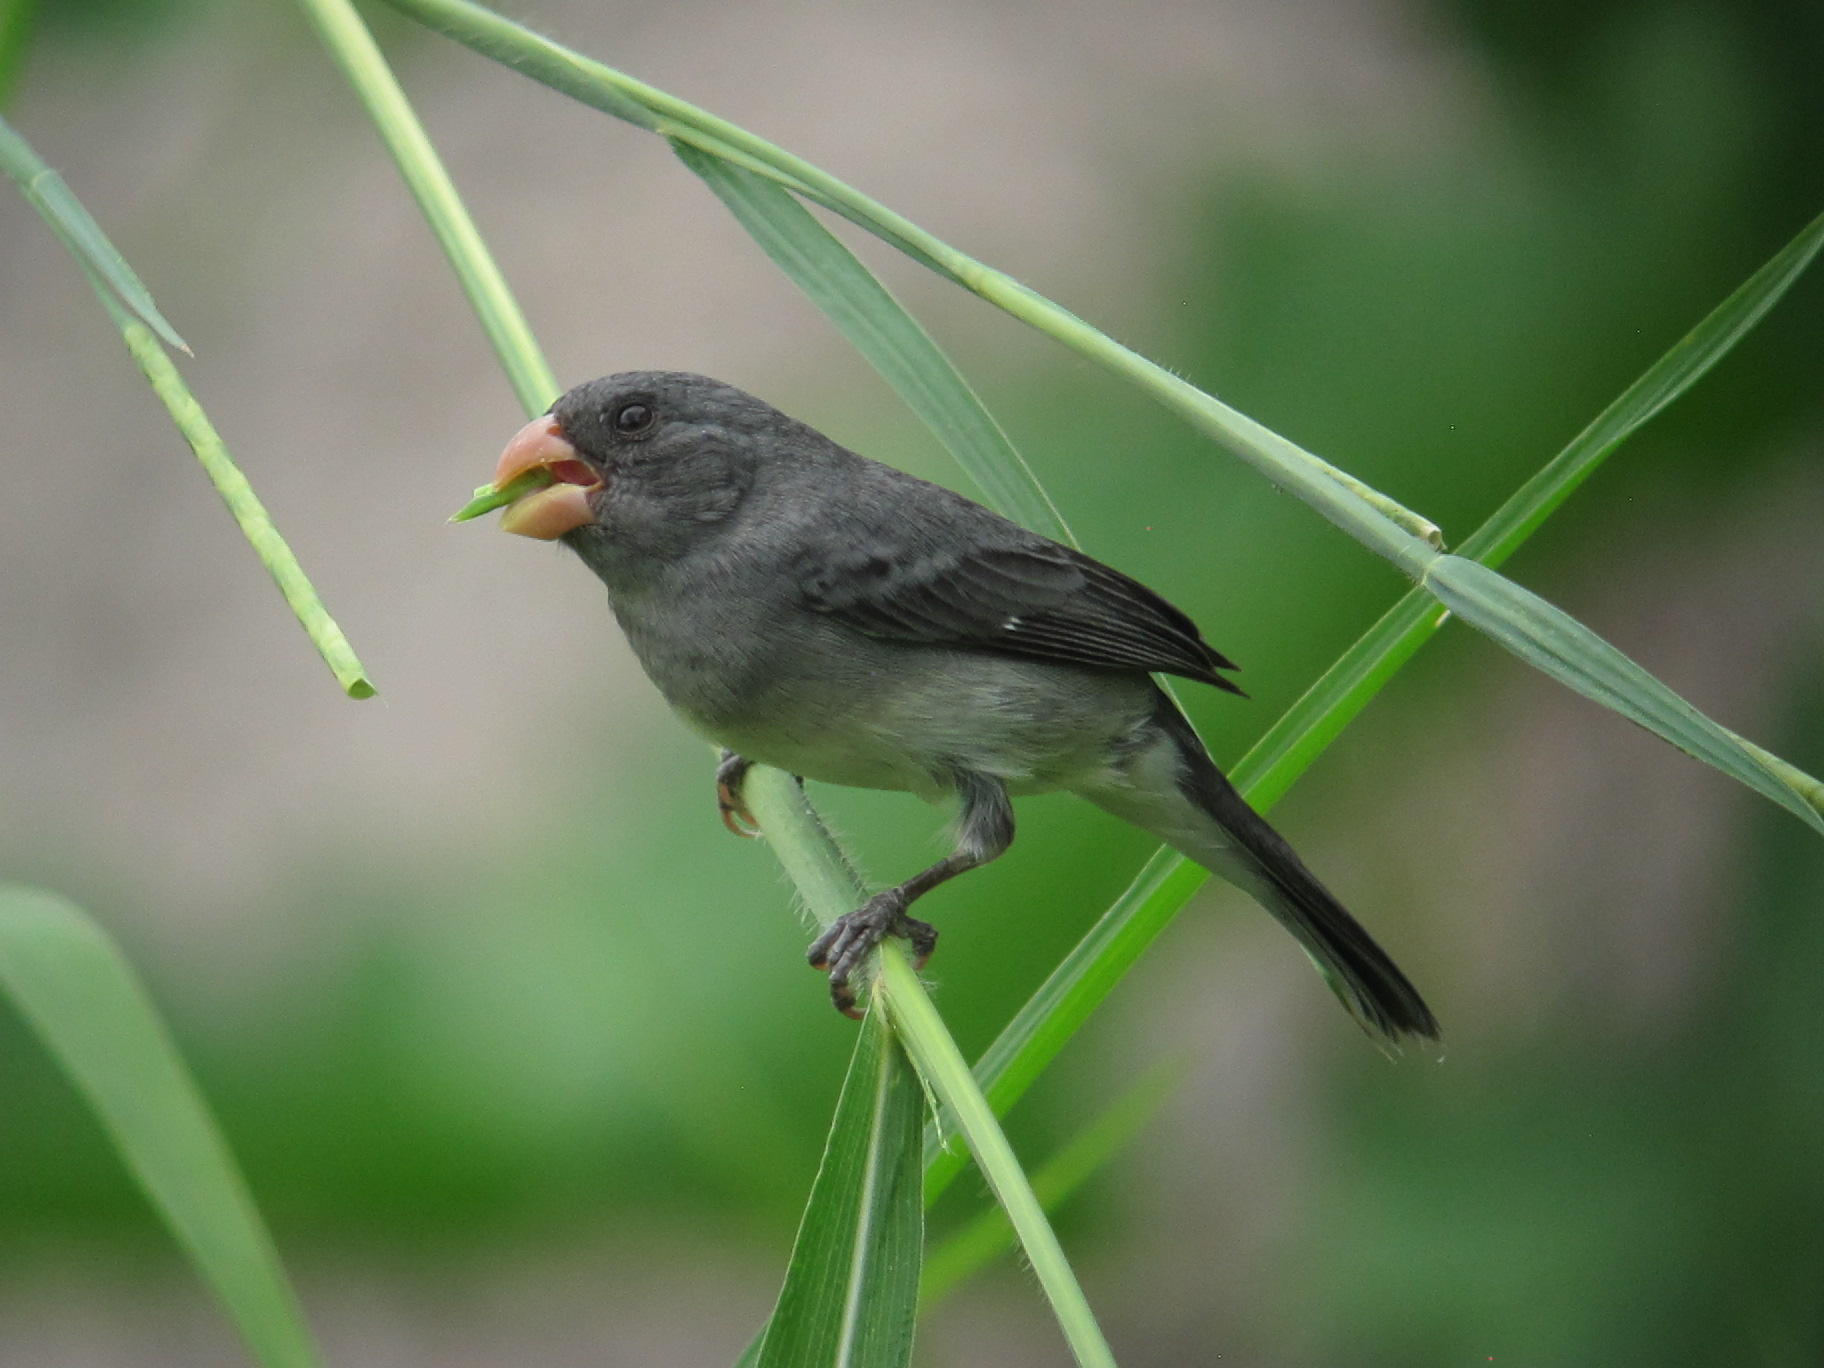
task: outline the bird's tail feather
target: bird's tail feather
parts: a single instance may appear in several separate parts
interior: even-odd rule
[[[1372,1038],[1396,1049],[1405,1037],[1435,1042],[1440,1036],[1436,1018],[1406,976],[1365,930],[1307,868],[1285,840],[1251,808],[1216,767],[1192,727],[1172,702],[1162,695],[1156,720],[1171,742],[1171,755],[1162,744],[1150,759],[1171,771],[1177,793],[1162,799],[1163,781],[1138,786],[1123,796],[1108,791],[1084,796],[1149,830],[1182,853],[1250,893],[1300,942],[1346,1010]],[[1143,791],[1152,797],[1136,804]]]

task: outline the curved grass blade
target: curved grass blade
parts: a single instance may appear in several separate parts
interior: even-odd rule
[[[1643,374],[1465,541],[1461,553],[1495,567],[1504,562],[1625,440],[1705,375],[1783,295],[1824,245],[1823,214],[1810,223]],[[1199,867],[1162,849],[1013,1019],[976,1065],[976,1077],[1000,1114],[1018,1100],[1134,962],[1210,877]],[[1401,598],[1278,720],[1231,770],[1230,778],[1250,804],[1267,811],[1442,625],[1449,611],[1417,587]],[[927,1201],[934,1201],[961,1170],[965,1159],[934,1132],[927,1139]],[[1774,769],[1815,808],[1824,809],[1824,786],[1747,741],[1742,743],[1761,764]]]
[[[104,283],[107,292],[171,345],[189,354],[190,349],[159,311],[145,286],[60,176],[39,157],[28,144],[4,119],[0,119],[0,166],[17,184],[19,189],[75,258]]]
[[[334,621],[296,558],[170,358],[144,325],[129,316],[92,277],[102,302],[120,328],[124,342],[251,545],[345,693],[356,700],[372,697],[377,692],[338,624]]]
[[[1002,309],[1134,383],[1370,547],[1417,576],[1428,552],[1442,543],[1435,525],[1126,347],[1009,276],[975,260],[811,164],[729,122],[545,38],[469,0],[387,0],[393,7],[479,52],[592,107],[756,173],[835,212]]]
[[[188,353],[189,349],[159,314],[140,281],[64,184],[4,122],[0,120],[0,161],[78,261],[154,392],[163,403],[252,546],[344,691],[352,698],[372,697],[375,691],[342,631],[329,615],[312,584],[153,333]]]
[[[1734,735],[1709,719],[1623,654],[1545,600],[1478,563],[1455,556],[1441,556],[1427,572],[1426,586],[1453,612],[1537,668],[1644,727],[1788,809],[1824,834],[1824,815],[1784,778],[1748,751]]]
[[[1186,1072],[1183,1060],[1169,1059],[1153,1066],[1031,1176],[1034,1193],[1048,1212],[1052,1212],[1125,1147],[1151,1121]],[[1001,1208],[990,1206],[926,1257],[919,1298],[921,1315],[1014,1244],[1013,1233]]]
[[[525,318],[410,105],[373,38],[349,0],[299,0],[306,13],[365,106],[459,278],[527,416],[543,412],[559,394],[558,384]]]
[[[1002,429],[946,354],[869,270],[803,206],[775,182],[679,141],[672,146],[684,164],[705,181],[765,251],[902,397],[947,448],[995,508],[1031,530],[1075,546],[1075,540],[1056,507]]]
[[[917,1305],[923,1234],[921,1141],[925,1103],[918,1077],[881,1017],[873,1013],[862,1026],[826,1147],[794,1247],[785,1283],[757,1356],[758,1368],[901,1368],[910,1361]]]
[[[316,1368],[318,1357],[271,1241],[224,1140],[139,980],[108,936],[78,908],[57,894],[16,886],[0,886],[0,985],[97,1115],[131,1173],[266,1368]]]
[[[980,1169],[1008,1216],[1076,1359],[1085,1368],[1109,1368],[1114,1359],[1025,1174],[953,1040],[898,944],[883,945],[871,994],[875,1010],[885,1007],[887,1018],[926,1085],[968,1143]],[[862,902],[863,892],[851,863],[823,826],[795,781],[778,771],[756,765],[745,780],[743,798],[760,823],[776,855],[818,919],[824,926]]]
[[[1614,448],[1683,394],[1729,352],[1783,296],[1824,245],[1824,213],[1806,224],[1791,240],[1620,395],[1458,549],[1459,554],[1495,569],[1593,472]]]

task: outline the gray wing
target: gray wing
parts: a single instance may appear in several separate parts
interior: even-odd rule
[[[1238,668],[1208,644],[1188,616],[1133,579],[1060,543],[1038,536],[948,491],[909,479],[899,490],[906,499],[892,511],[853,507],[833,516],[793,566],[806,605],[874,638],[969,648],[1085,665],[1183,676],[1239,694],[1242,690],[1217,672]]]

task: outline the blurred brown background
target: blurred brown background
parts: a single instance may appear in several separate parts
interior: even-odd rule
[[[721,832],[705,752],[665,712],[619,640],[597,584],[557,550],[446,523],[521,419],[455,283],[363,115],[293,6],[204,0],[43,0],[6,114],[81,195],[197,352],[182,368],[365,660],[382,697],[340,698],[61,249],[16,194],[0,202],[0,877],[63,889],[115,930],[152,982],[250,1175],[334,1365],[729,1363],[771,1304],[852,1035],[799,960],[806,935],[767,851]],[[1189,1059],[1189,1079],[1136,1145],[1059,1219],[1124,1365],[1811,1364],[1824,1357],[1824,1029],[1814,985],[1824,958],[1824,852],[1800,824],[1455,628],[1426,650],[1283,804],[1276,819],[1427,990],[1451,1039],[1445,1062],[1390,1065],[1354,1034],[1283,933],[1226,889],[1200,898],[1012,1122],[1016,1144],[1039,1161],[1127,1079],[1166,1055]],[[784,144],[1463,534],[1824,204],[1824,17],[1809,3],[1415,1],[625,5],[546,0],[513,11],[545,32]],[[866,452],[959,483],[917,424],[660,144],[373,9],[369,16],[566,384],[622,368],[700,369],[754,390]],[[1824,764],[1822,286],[1809,279],[1701,389],[1625,449],[1511,567],[1718,718],[1816,773]],[[1395,573],[1140,399],[987,307],[859,244],[976,380],[1090,549],[1165,591],[1241,664],[1253,699],[1189,698],[1219,759],[1234,758],[1400,591]],[[73,1097],[11,1014],[0,1020],[0,1364],[59,1368],[242,1363],[239,1349]],[[1065,799],[1032,799],[1010,857],[934,897],[941,1006],[978,1050],[1145,858],[1144,839]],[[1011,1259],[927,1324],[919,1360],[934,1367],[1062,1362],[1043,1301]],[[899,878],[933,850],[942,818],[901,795],[820,794],[877,876]],[[936,1216],[939,1231],[982,1200],[970,1179]]]

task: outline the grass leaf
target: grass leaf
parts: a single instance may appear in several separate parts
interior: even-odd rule
[[[681,142],[673,145],[683,163],[705,181],[764,250],[891,385],[941,441],[997,510],[1037,533],[1075,545],[1075,541],[1058,510],[1000,426],[942,349],[865,266],[779,184]]]
[[[377,44],[349,0],[299,0],[303,8],[367,110],[451,264],[528,417],[542,412],[559,396],[559,386],[519,306]]]
[[[880,1015],[872,1013],[861,1029],[822,1161],[800,1228],[783,1288],[757,1358],[758,1368],[903,1368],[910,1360],[917,1306],[923,1235],[921,1141],[925,1100],[917,1075]]]
[[[469,0],[388,0],[395,8],[479,52],[592,107],[755,172],[835,212],[960,285],[1140,387],[1362,541],[1416,575],[1441,537],[1435,525],[1126,347],[1013,278],[966,255],[820,169],[740,127],[548,39]]]
[[[1610,708],[1790,810],[1824,834],[1824,816],[1786,778],[1744,747],[1738,737],[1716,724],[1611,645],[1543,599],[1479,563],[1456,556],[1442,556],[1427,573],[1427,586],[1449,609],[1523,659],[1582,694]]]
[[[189,350],[158,314],[142,284],[63,183],[4,122],[0,120],[0,160],[82,266],[92,288],[120,331],[127,347],[285,599],[347,695],[359,699],[374,696],[375,689],[343,633],[329,613],[296,558],[154,333],[178,347]]]
[[[1812,221],[1629,387],[1464,542],[1462,554],[1500,565],[1630,435],[1705,375],[1785,293],[1824,244],[1824,215]],[[978,1080],[1001,1114],[1018,1100],[1135,961],[1209,878],[1206,871],[1168,850],[1160,850],[1004,1029],[975,1067]],[[1332,665],[1232,768],[1230,778],[1245,798],[1261,811],[1269,809],[1445,621],[1449,611],[1422,588],[1404,596]],[[965,1162],[935,1128],[927,1136],[927,1202],[936,1200]],[[1824,785],[1749,742],[1741,742],[1761,765],[1774,772],[1813,809],[1824,810]]]
[[[375,696],[376,690],[346,637],[332,617],[302,567],[168,355],[142,324],[130,317],[98,286],[97,291],[119,327],[129,350],[256,553],[345,693],[356,700]]]
[[[17,184],[19,189],[76,259],[103,282],[111,295],[171,345],[188,353],[190,349],[159,311],[148,290],[60,176],[39,157],[22,136],[0,118],[0,166]]]
[[[320,1362],[266,1230],[224,1141],[144,988],[113,942],[86,914],[57,894],[16,886],[0,886],[0,985],[97,1115],[134,1177],[266,1368],[311,1368]]]
[[[1823,213],[1802,228],[1799,233],[1625,390],[1458,549],[1458,554],[1496,569],[1584,481],[1620,443],[1688,390],[1735,346],[1785,293],[1816,256],[1824,240]]]
[[[882,946],[872,992],[873,1010],[885,1009],[888,1020],[925,1083],[966,1140],[978,1166],[1007,1214],[1078,1363],[1086,1368],[1109,1368],[1114,1359],[1024,1172],[954,1042],[897,942]],[[813,914],[824,926],[860,904],[865,894],[851,862],[822,825],[797,782],[777,770],[756,765],[745,781],[742,797],[759,822],[778,859],[799,888]]]
[[[1153,1118],[1186,1072],[1182,1061],[1173,1059],[1154,1066],[1032,1174],[1033,1191],[1048,1212],[1054,1211],[1084,1183],[1130,1143],[1137,1133]],[[1013,1232],[1002,1209],[990,1206],[927,1256],[920,1291],[920,1313],[928,1311],[958,1286],[1014,1244]]]

